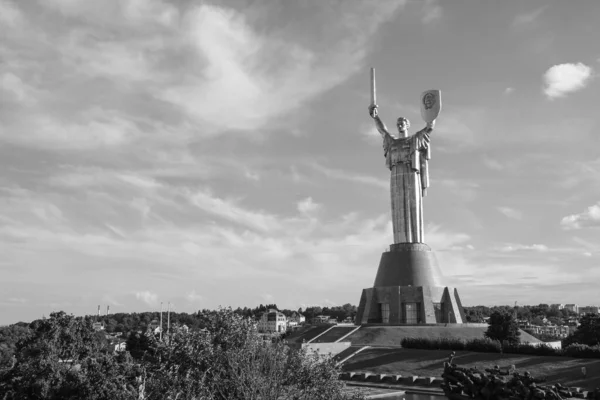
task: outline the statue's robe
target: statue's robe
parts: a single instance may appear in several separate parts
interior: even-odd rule
[[[431,158],[428,133],[432,130],[426,128],[409,137],[396,139],[387,134],[384,135],[384,154],[386,158],[386,164],[391,171],[391,197],[394,243],[424,243],[422,198],[426,195],[426,191],[429,186],[428,167],[428,160]]]

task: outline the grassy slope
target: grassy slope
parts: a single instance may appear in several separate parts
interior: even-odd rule
[[[317,336],[331,327],[331,325],[321,325],[319,326],[306,326],[295,332],[294,332],[287,337],[286,340],[291,343],[302,343],[303,341],[307,342]]]
[[[362,344],[380,346],[400,346],[401,339],[405,337],[436,338],[442,337],[443,338],[462,338],[467,340],[477,338],[483,338],[483,334],[487,329],[487,327],[470,327],[418,326],[407,326],[377,327],[374,326],[370,327],[363,327],[351,335],[347,339],[354,345]],[[521,331],[521,342],[525,341],[533,343],[541,341],[525,332]]]
[[[577,359],[566,357],[549,357],[522,355],[466,352],[458,351],[454,360],[458,365],[468,367],[474,366],[481,369],[488,368],[498,365],[502,368],[514,364],[519,372],[529,371],[535,377],[546,377],[549,383],[559,382],[564,385],[581,387],[587,390],[600,386],[600,360],[588,359]],[[342,368],[346,371],[365,371],[379,373],[426,376],[441,376],[444,362],[448,359],[449,351],[387,348],[371,348],[363,351],[350,359]],[[585,366],[587,370],[587,379],[583,377],[580,369]]]
[[[336,326],[329,331],[324,334],[314,341],[314,343],[330,343],[334,342],[349,333],[357,327],[353,326]]]

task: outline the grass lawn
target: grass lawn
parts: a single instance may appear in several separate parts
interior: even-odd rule
[[[549,357],[511,354],[481,353],[462,351],[457,351],[454,361],[457,365],[467,367],[476,367],[482,370],[497,365],[503,368],[514,364],[519,372],[529,371],[534,377],[545,377],[548,383],[555,383],[559,382],[564,385],[581,387],[585,390],[590,390],[600,386],[600,360],[594,359],[578,359],[567,357]],[[365,350],[348,360],[343,366],[343,371],[361,371],[377,373],[399,374],[409,376],[414,375],[440,377],[443,370],[443,364],[448,358],[450,351],[444,350],[426,350],[391,348],[373,348]],[[581,367],[587,367],[587,379],[582,376]]]
[[[400,346],[402,339],[407,337],[428,338],[454,338],[468,340],[484,337],[484,333],[487,329],[487,325],[482,324],[478,326],[462,325],[451,325],[445,326],[375,326],[362,327],[346,339],[354,345],[393,346]],[[521,331],[521,342],[539,342],[541,341],[523,331]]]

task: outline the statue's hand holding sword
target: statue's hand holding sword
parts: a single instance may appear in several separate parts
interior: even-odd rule
[[[437,118],[441,109],[441,90],[427,90],[421,94],[421,115],[426,124],[427,127],[430,131],[434,127],[436,118]],[[371,68],[370,74],[371,98],[371,103],[368,108],[370,116],[376,120],[378,116],[376,100],[376,88],[375,69]]]
[[[371,103],[369,107],[369,113],[371,117],[375,119],[378,115],[377,111],[376,98],[375,74],[375,69],[371,67]]]

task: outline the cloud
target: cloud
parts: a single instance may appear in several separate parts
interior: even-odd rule
[[[600,202],[596,204],[589,207],[584,211],[582,213],[569,215],[563,218],[560,223],[564,230],[572,230],[586,228],[600,227]]]
[[[179,81],[171,84],[159,94],[160,98],[182,108],[191,117],[208,125],[205,133],[217,130],[234,130],[255,131],[268,123],[273,124],[275,118],[286,114],[317,95],[328,90],[344,81],[359,69],[366,54],[366,42],[381,23],[390,18],[404,2],[384,2],[381,9],[357,25],[355,13],[364,17],[359,11],[364,7],[358,3],[340,16],[341,24],[327,26],[321,33],[325,42],[332,40],[336,41],[335,51],[330,47],[325,50],[300,42],[292,30],[266,33],[255,27],[250,19],[236,10],[210,5],[202,5],[190,11],[183,21],[187,41],[191,44],[193,53],[198,59],[196,68],[185,73]],[[330,11],[328,6],[320,8],[324,19]]]
[[[497,207],[497,210],[506,216],[506,217],[517,220],[521,220],[523,215],[522,216],[522,212],[519,211],[509,207]]]
[[[468,202],[475,200],[477,198],[479,191],[479,184],[465,179],[435,179],[431,179],[432,186],[439,184],[443,187],[446,188],[463,201]]]
[[[486,155],[485,154],[482,158],[485,166],[492,170],[499,171],[503,171],[506,167],[506,166],[497,160]]]
[[[312,214],[316,211],[321,207],[319,204],[315,203],[311,197],[309,197],[297,203],[298,212],[299,211],[303,214],[308,215]]]
[[[22,22],[23,17],[21,13],[15,5],[13,5],[11,1],[2,1],[0,4],[0,26],[5,24],[13,27]]]
[[[382,138],[374,123],[365,123],[360,127],[360,132],[363,138],[369,143],[375,145],[377,144],[382,145]]]
[[[555,65],[548,69],[544,75],[544,83],[545,85],[544,92],[548,98],[553,99],[558,98],[570,93],[583,89],[590,80],[592,76],[592,68],[580,62],[575,64],[569,63]]]
[[[317,163],[310,163],[308,166],[329,178],[356,182],[377,187],[381,189],[389,190],[390,185],[388,180],[381,179],[366,175],[350,171],[346,171],[327,167]]]
[[[512,87],[508,87],[504,90],[504,94],[507,95],[509,95],[513,93],[515,90],[516,89]]]
[[[142,301],[148,305],[151,306],[155,306],[158,301],[158,295],[149,291],[139,291],[134,294],[135,295],[137,299]]]
[[[525,245],[521,244],[512,244],[510,245],[506,245],[500,248],[499,247],[499,251],[504,252],[528,251],[545,252],[549,250],[549,249],[546,245],[540,244]]]
[[[197,303],[203,300],[204,299],[202,295],[198,294],[195,290],[191,290],[193,291],[187,293],[186,296],[186,300],[190,303]]]
[[[275,215],[261,211],[249,211],[235,204],[235,200],[226,199],[222,199],[213,195],[209,190],[201,190],[193,192],[185,189],[182,193],[190,202],[205,212],[222,218],[234,223],[240,224],[255,230],[264,231],[275,231],[279,229],[280,225]]]
[[[442,18],[443,14],[443,9],[437,0],[426,0],[423,5],[423,11],[422,22],[425,24],[429,24],[434,23],[438,21]]]
[[[529,26],[538,20],[545,10],[546,10],[547,6],[543,6],[529,12],[516,15],[513,21],[513,26],[518,27],[525,26]]]

